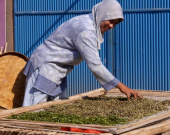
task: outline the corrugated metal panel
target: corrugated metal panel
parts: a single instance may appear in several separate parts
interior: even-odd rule
[[[29,57],[35,48],[41,44],[59,25],[71,18],[78,15],[88,13],[91,11],[91,7],[102,0],[92,0],[94,1],[88,0],[14,0],[14,4],[15,36],[15,51],[19,52]],[[92,74],[89,70],[84,61],[80,65],[76,66],[68,77],[68,96],[69,96],[89,91],[101,87]],[[113,71],[112,56],[111,45],[112,38],[108,38],[108,36],[104,37],[110,39],[108,40],[105,39],[104,45],[103,43],[100,53],[100,56],[103,63],[106,67],[108,67],[111,72]],[[109,49],[106,48],[106,44],[110,45]],[[112,32],[109,33],[112,34]]]
[[[123,9],[146,9],[161,8],[169,8],[170,6],[170,1],[168,0],[118,0],[121,5]]]
[[[170,42],[169,26],[170,12],[170,0],[160,0],[156,1],[152,0],[118,0],[122,6],[124,11],[125,21],[119,25],[114,30],[114,37],[111,36],[113,31],[110,31],[105,38],[104,44],[100,53],[101,59],[106,67],[112,72],[114,66],[116,77],[128,86],[134,89],[163,90],[170,90],[170,73],[168,69],[170,69],[170,47],[168,46]],[[73,17],[82,14],[89,13],[93,5],[101,1],[102,0],[14,0],[15,38],[15,51],[22,53],[29,56],[36,47],[44,41],[60,24]],[[73,71],[68,78],[68,96],[84,92],[101,87],[89,70],[83,61],[79,66],[75,66]],[[113,39],[115,47],[113,52],[112,45]],[[114,53],[114,62],[113,59],[113,55]]]
[[[1,17],[0,24],[0,44],[1,42],[0,47],[1,49],[3,47],[2,53],[4,51],[6,40],[6,17],[5,16],[6,12],[5,8],[6,10],[6,4],[5,0],[1,0],[0,3],[0,19]],[[0,52],[1,54],[1,50]]]
[[[119,0],[122,5],[124,9],[124,13],[125,21],[115,28],[114,33],[115,31],[115,49],[116,53],[115,60],[115,71],[116,77],[122,81],[126,85],[134,89],[158,90],[169,91],[170,89],[170,70],[169,72],[170,66],[170,27],[170,0],[160,0],[156,1],[152,0],[147,0],[143,1],[139,0],[135,1],[131,0]],[[135,10],[139,8],[141,10]],[[152,9],[157,8],[159,9]]]
[[[103,0],[14,0],[15,5],[14,5],[16,9],[16,12],[35,11],[59,11],[76,10],[91,10],[92,6],[101,1]]]

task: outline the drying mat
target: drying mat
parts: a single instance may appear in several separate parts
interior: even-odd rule
[[[4,108],[10,109],[12,108],[21,107],[23,102],[24,93],[25,87],[25,82],[26,78],[24,74],[23,75],[23,70],[27,60],[29,59],[24,55],[16,52],[8,52],[0,55],[0,106]]]

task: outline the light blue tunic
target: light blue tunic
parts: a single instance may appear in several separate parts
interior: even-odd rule
[[[24,73],[27,77],[27,81],[35,70],[39,68],[39,72],[33,85],[33,89],[34,88],[42,92],[52,96],[55,96],[61,93],[66,88],[67,84],[66,77],[72,70],[74,66],[80,63],[84,60],[91,71],[100,84],[104,87],[105,90],[109,90],[115,87],[119,82],[108,70],[102,63],[100,59],[97,47],[97,39],[96,30],[93,24],[93,19],[91,14],[83,15],[75,17],[67,21],[61,25],[37,48],[32,54],[30,58],[25,67]]]

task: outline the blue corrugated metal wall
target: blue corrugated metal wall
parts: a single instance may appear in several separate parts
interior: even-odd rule
[[[115,51],[115,63],[114,72],[117,78],[121,80],[126,85],[134,89],[159,90],[167,91],[170,90],[170,1],[168,0],[118,0],[122,6],[124,10],[124,15],[125,19],[124,22],[117,26],[114,30],[115,34],[114,39]]]
[[[101,59],[106,67],[115,74],[115,76],[128,86],[134,89],[159,90],[163,90],[165,91],[170,90],[170,73],[168,69],[170,69],[170,33],[169,35],[170,27],[169,23],[170,15],[170,4],[169,0],[130,0],[118,0],[124,9],[124,13],[125,21],[119,25],[112,31],[106,34],[104,44],[100,52]],[[32,51],[48,37],[60,24],[77,15],[89,13],[93,5],[101,1],[102,0],[14,0],[15,40],[15,51],[22,53],[28,56],[32,53]],[[68,78],[68,96],[84,92],[101,87],[97,82],[89,70],[84,62],[77,66],[76,66]],[[112,43],[114,40],[114,50],[112,47]],[[112,37],[112,32],[115,35]],[[114,66],[114,73],[113,70],[113,64]]]
[[[59,25],[71,18],[75,16],[83,14],[90,13],[92,6],[101,1],[102,0],[45,0],[14,0],[14,17],[15,23],[14,21],[15,33],[15,51],[19,52],[29,57],[35,48],[41,44]],[[68,77],[68,86],[67,95],[69,96],[85,92],[96,89],[101,87],[86,65],[84,61],[80,65],[76,66]],[[111,31],[106,34],[104,43],[101,48],[100,54],[101,60],[106,67],[113,73],[112,52],[112,40],[111,36],[112,33]],[[106,44],[111,47],[106,47]],[[110,36],[106,36],[109,34]]]

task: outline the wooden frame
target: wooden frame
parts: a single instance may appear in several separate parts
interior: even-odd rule
[[[47,126],[54,127],[75,127],[85,129],[93,129],[103,131],[114,134],[130,135],[138,132],[139,133],[147,132],[151,133],[146,135],[152,135],[151,129],[152,129],[154,133],[165,132],[169,130],[170,130],[170,127],[166,125],[170,124],[170,119],[169,121],[170,115],[170,111],[165,112],[161,114],[143,119],[137,122],[129,124],[122,126],[102,126],[98,125],[78,124],[56,123],[37,122],[25,121],[15,120],[11,120],[3,119],[6,117],[11,115],[12,114],[19,114],[21,113],[33,111],[41,109],[57,104],[65,104],[76,101],[76,100],[81,99],[85,96],[94,97],[100,95],[105,94],[105,90],[102,88],[95,90],[85,93],[70,97],[66,100],[60,100],[52,101],[35,105],[34,106],[22,107],[14,109],[1,111],[0,114],[1,121],[10,123],[10,124],[14,122],[25,126],[28,125],[43,125],[43,127]],[[140,91],[141,94],[145,97],[150,96],[158,98],[160,97],[163,98],[170,98],[170,93],[168,92],[148,91]],[[123,95],[120,93],[118,89],[114,89],[110,91],[108,92],[116,96],[119,95]],[[159,128],[159,130],[155,130]]]

